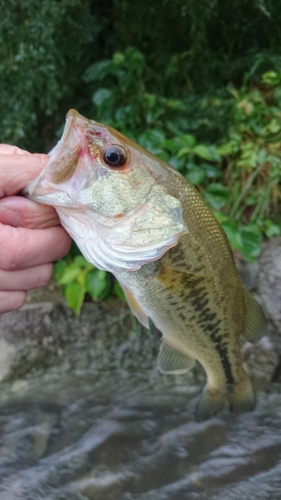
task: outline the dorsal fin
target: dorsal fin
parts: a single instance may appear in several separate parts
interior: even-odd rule
[[[130,290],[126,287],[122,285],[123,290],[127,301],[130,308],[133,314],[134,314],[141,324],[147,328],[149,328],[149,319],[148,317],[139,304]]]
[[[245,295],[245,307],[246,311],[245,318],[245,322],[243,336],[248,342],[254,343],[258,342],[267,332],[267,321],[261,307],[257,302],[251,295],[247,289],[244,289]]]

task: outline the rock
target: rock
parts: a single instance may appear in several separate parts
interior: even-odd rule
[[[281,336],[281,237],[276,237],[264,243],[263,247],[263,251],[258,261],[258,287],[262,303],[264,306],[268,316],[272,321]]]
[[[54,297],[55,302],[50,301],[52,296],[48,286],[40,290],[40,294],[31,293],[28,301],[20,310],[0,315],[0,381],[9,382],[31,376],[38,372],[43,373],[52,367],[59,367],[63,371],[70,369],[77,370],[105,370],[122,367],[127,368],[141,362],[146,366],[153,366],[157,347],[160,337],[157,333],[152,337],[144,328],[137,324],[127,305],[120,301],[101,303],[85,303],[82,308],[81,316],[77,317],[73,311],[67,307],[63,295],[56,290]],[[39,297],[42,302],[37,302]]]

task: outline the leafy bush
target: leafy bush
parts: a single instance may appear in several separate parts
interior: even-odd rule
[[[71,104],[74,94],[78,99],[77,88],[80,84],[80,73],[84,72],[89,62],[89,48],[96,39],[104,24],[104,19],[95,17],[90,11],[90,2],[78,0],[43,0],[39,3],[35,0],[9,0],[8,5],[5,0],[0,0],[1,17],[0,22],[0,133],[2,142],[13,143],[32,151],[41,150],[46,151],[53,145],[55,130]]]
[[[279,212],[281,193],[280,189],[281,175],[281,131],[280,120],[281,74],[272,71],[264,74],[260,83],[256,85],[244,84],[240,90],[230,87],[224,99],[215,97],[203,98],[200,104],[204,110],[207,102],[216,109],[222,109],[227,116],[228,127],[213,144],[198,141],[187,117],[189,107],[188,100],[167,98],[147,91],[147,82],[150,71],[143,54],[133,48],[128,48],[124,53],[116,52],[112,59],[100,61],[89,67],[84,76],[84,80],[92,89],[92,108],[88,111],[96,120],[110,124],[135,140],[151,152],[173,165],[193,184],[199,189],[226,232],[232,247],[240,250],[248,261],[254,260],[260,254],[262,238],[281,234],[281,228]],[[80,292],[79,310],[82,298],[87,291],[94,298],[105,297],[109,289],[106,285],[106,275],[86,265],[80,269],[81,258],[77,257],[69,266],[64,266],[64,273],[58,282],[72,286],[66,292],[68,297],[79,286],[72,283],[72,275],[84,288]],[[91,289],[85,277],[91,271],[95,290]]]
[[[54,267],[54,275],[58,283],[62,286],[62,290],[66,298],[68,305],[79,315],[84,300],[87,294],[92,300],[103,299],[112,294],[124,301],[124,294],[118,282],[113,280],[111,276],[106,271],[98,270],[83,257],[79,252],[75,244],[73,244],[72,248],[67,257],[57,262]]]
[[[280,233],[280,220],[277,208],[280,204],[281,158],[281,127],[280,123],[281,75],[273,71],[264,74],[260,83],[255,86],[245,83],[240,90],[230,87],[224,98],[212,97],[204,97],[198,105],[204,110],[207,104],[228,117],[224,121],[229,124],[225,131],[217,136],[215,144],[203,143],[197,140],[196,135],[198,128],[188,120],[189,100],[172,99],[147,92],[147,84],[151,70],[140,52],[133,48],[129,48],[123,53],[117,52],[111,60],[100,61],[91,66],[84,75],[85,81],[91,84],[93,89],[93,115],[99,121],[110,124],[134,139],[149,151],[167,161],[182,172],[189,181],[197,186],[223,226],[233,247],[239,249],[249,261],[256,258],[261,250],[261,242],[264,236],[269,237]],[[202,122],[201,115],[197,121]]]
[[[281,73],[280,43],[281,4],[272,0],[257,1],[245,0],[222,1],[192,0],[117,0],[106,2],[99,0],[41,0],[39,9],[36,0],[9,1],[0,0],[1,17],[0,22],[0,132],[2,142],[14,143],[31,151],[49,151],[60,135],[65,114],[69,108],[75,108],[88,117],[112,125],[181,171],[200,191],[224,228],[233,248],[238,248],[249,261],[260,253],[262,238],[280,234],[280,158],[281,140],[280,117]],[[71,304],[78,314],[84,297],[103,298],[115,290],[110,277],[90,266],[76,253],[56,264],[55,273]]]

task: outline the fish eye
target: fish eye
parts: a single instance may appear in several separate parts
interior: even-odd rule
[[[102,153],[103,160],[104,160],[106,164],[112,167],[119,167],[124,166],[127,161],[127,157],[125,152],[124,149],[119,146],[110,146],[106,148],[105,148]]]

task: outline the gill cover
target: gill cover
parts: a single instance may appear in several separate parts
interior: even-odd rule
[[[170,195],[162,182],[166,174],[157,160],[135,144],[111,128],[86,119],[72,109],[67,116],[65,129],[61,140],[51,153],[47,165],[41,173],[24,191],[24,195],[37,202],[53,206],[57,211],[63,226],[75,241],[87,260],[100,269],[116,273],[136,270],[145,264],[158,259],[170,248],[176,245],[181,234],[186,233],[187,229],[184,223],[181,204],[178,199]],[[118,145],[128,152],[128,164],[121,170],[109,167],[104,161],[105,149],[113,145]]]

